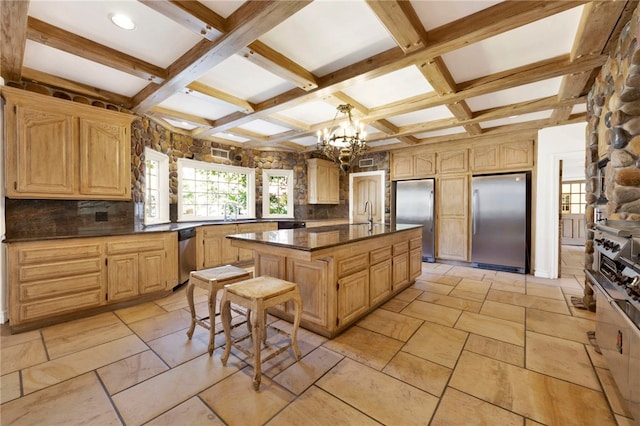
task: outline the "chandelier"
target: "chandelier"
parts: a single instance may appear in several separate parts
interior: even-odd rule
[[[337,127],[332,131],[326,129],[317,132],[317,150],[330,159],[338,164],[341,170],[346,173],[350,168],[356,164],[358,160],[366,151],[366,135],[363,124],[353,120],[351,112],[353,106],[349,104],[343,104],[338,106],[334,122],[335,123],[339,113],[345,115],[346,119]]]

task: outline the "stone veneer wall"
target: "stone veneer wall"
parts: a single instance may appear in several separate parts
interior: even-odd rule
[[[177,197],[178,179],[176,162],[178,158],[188,158],[208,162],[215,162],[258,169],[256,173],[256,213],[260,218],[262,198],[262,169],[283,169],[294,170],[295,185],[294,213],[296,218],[305,220],[316,219],[345,218],[349,213],[349,176],[342,173],[340,177],[340,203],[336,205],[307,205],[307,174],[306,159],[316,155],[310,151],[305,153],[273,150],[266,151],[245,149],[206,140],[194,139],[190,136],[171,131],[147,117],[140,117],[132,122],[132,152],[131,167],[132,201],[23,200],[8,200],[6,208],[7,236],[18,238],[26,236],[73,234],[96,227],[124,227],[143,224],[144,178],[144,147],[148,147],[168,155],[170,159],[170,211],[173,222],[177,217]],[[128,113],[132,112],[116,105],[31,82],[6,82],[9,86],[88,105]],[[356,169],[351,172],[379,170],[385,170],[386,189],[386,206],[391,205],[389,152],[373,152],[364,157],[374,159],[374,168]],[[211,155],[211,148],[230,150],[230,160],[223,160]],[[94,223],[96,211],[109,211],[109,222]]]
[[[598,75],[589,93],[587,102],[588,122],[586,129],[586,158],[587,200],[586,219],[588,229],[585,248],[585,267],[591,269],[594,261],[593,230],[596,209],[604,211],[603,219],[640,221],[640,49],[638,45],[638,28],[639,12],[637,8],[631,19],[622,30],[616,46]],[[604,170],[604,190],[600,195],[599,163],[606,157],[600,153],[605,153],[609,161]],[[585,284],[585,301],[588,306],[593,307],[592,290]]]

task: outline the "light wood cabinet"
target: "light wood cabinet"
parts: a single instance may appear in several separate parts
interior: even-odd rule
[[[532,167],[534,154],[533,141],[528,140],[519,141],[482,145],[472,147],[470,151],[471,161],[471,170],[475,172],[481,172],[488,171],[492,172],[519,169],[528,169]]]
[[[325,160],[313,158],[307,160],[308,196],[308,204],[339,204],[339,169],[335,163]]]
[[[437,153],[437,168],[439,173],[459,173],[468,171],[468,149],[456,149],[458,150],[442,151]]]
[[[239,249],[232,246],[230,240],[225,237],[228,235],[243,233],[255,233],[273,230],[277,229],[277,222],[262,222],[260,223],[230,224],[209,225],[196,228],[196,264],[198,269],[204,269],[241,262],[247,262],[253,260],[253,251],[246,249]]]
[[[329,280],[329,262],[325,260],[313,261],[308,261],[297,259],[287,259],[287,267],[286,280],[294,282],[298,285],[302,300],[304,300],[301,318],[320,327],[328,327],[329,323],[329,314],[327,301]],[[286,308],[286,312],[292,312],[293,305],[289,304]]]
[[[257,233],[269,231],[273,230],[277,230],[278,225],[274,222],[262,222],[258,223],[254,223],[238,224],[236,233]],[[248,262],[254,260],[254,255],[253,250],[242,249],[238,249],[238,262]]]
[[[394,291],[404,286],[409,283],[409,241],[403,241],[393,245],[392,291]]]
[[[469,175],[461,175],[459,176],[450,176],[442,177],[438,180],[437,191],[437,208],[438,214],[436,222],[437,248],[436,257],[446,259],[467,261],[468,257],[468,223]]]
[[[370,297],[370,306],[376,305],[380,302],[386,299],[392,290],[392,263],[391,259],[387,259],[371,266],[369,279],[370,283],[369,297]]]
[[[369,270],[365,269],[339,279],[337,284],[338,298],[338,307],[337,326],[351,322],[366,312],[369,307]]]
[[[127,200],[131,198],[131,156],[130,125],[135,116],[102,109],[3,86],[2,94],[5,99],[6,165],[5,175],[6,195],[11,198],[113,200]]]
[[[422,271],[422,238],[415,238],[410,240],[409,245],[410,252],[409,257],[409,280],[414,281],[417,277],[421,275]]]
[[[392,179],[403,179],[428,177],[433,176],[436,172],[436,156],[435,151],[431,153],[397,154],[399,155],[392,154],[392,164],[391,169]]]
[[[166,294],[178,281],[177,236],[175,232],[136,235],[9,243],[7,252],[8,268],[10,321],[12,330],[19,330],[53,323],[83,312],[90,312],[105,305],[131,299],[150,293]]]

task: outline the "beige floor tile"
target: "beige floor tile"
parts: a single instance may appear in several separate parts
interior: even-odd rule
[[[481,301],[469,300],[467,298],[453,297],[453,293],[449,296],[446,295],[428,292],[424,292],[419,297],[418,295],[417,300],[423,301],[449,307],[456,309],[474,312],[479,312],[482,305]]]
[[[412,385],[429,393],[437,397],[440,397],[446,386],[452,371],[451,369],[416,356],[406,352],[401,351],[391,360],[383,370],[383,372],[402,381]]]
[[[601,353],[596,352],[596,351],[595,347],[590,344],[586,344],[586,348],[592,364],[594,367],[598,367],[607,369],[609,367],[608,366],[604,357]]]
[[[512,293],[525,294],[526,292],[526,287],[524,282],[508,282],[496,281],[495,279],[491,279],[491,290],[496,290],[508,292]]]
[[[524,324],[484,315],[467,312],[463,312],[456,324],[455,328],[461,330],[502,341],[517,345],[524,346]]]
[[[557,379],[466,351],[464,350],[449,383],[449,386],[510,411],[544,424],[565,425],[616,425],[603,393]]]
[[[410,302],[400,300],[395,298],[393,298],[381,306],[381,308],[390,311],[395,312],[399,312],[406,307],[409,303]]]
[[[145,351],[100,368],[96,370],[110,395],[120,392],[125,389],[141,382],[149,378],[168,370],[168,368],[156,354],[151,351]]]
[[[42,364],[27,368],[22,371],[23,389],[25,394],[33,392],[112,363],[148,349],[146,345],[136,335],[130,335],[117,340],[106,343],[52,360]]]
[[[499,361],[506,362],[523,368],[525,364],[525,352],[524,347],[485,337],[474,334],[470,334],[464,347],[465,350],[489,357]]]
[[[466,425],[464,426],[479,425],[522,426],[523,422],[523,417],[471,396],[451,388],[447,388],[430,425],[435,426]]]
[[[526,318],[526,325],[527,331],[532,331],[582,343],[590,343],[586,332],[595,330],[595,321],[581,318],[572,317],[568,315],[561,315],[535,309],[527,309]]]
[[[21,394],[20,383],[20,375],[18,371],[1,376],[0,379],[0,404],[3,404],[14,399],[19,398]]]
[[[618,426],[637,426],[637,422],[630,418],[624,417],[616,414],[615,417]]]
[[[600,392],[601,388],[585,348],[583,344],[532,332],[526,332],[526,368],[547,375],[596,390]]]
[[[562,292],[561,288],[553,286],[546,285],[527,282],[526,287],[526,294],[534,296],[538,296],[542,297],[555,299],[560,300],[564,300],[564,296]]]
[[[2,355],[0,358],[0,375],[4,376],[9,373],[43,363],[47,361],[47,354],[42,340],[27,340],[21,343],[12,345],[7,347],[2,347]]]
[[[232,356],[229,360],[226,367],[222,366],[219,356],[210,357],[206,354],[199,357],[140,383],[112,396],[113,401],[127,425],[139,425],[152,419],[183,402],[232,374],[238,371],[238,366],[245,365]]]
[[[524,323],[525,317],[525,308],[520,306],[516,306],[488,300],[483,303],[479,313],[483,315],[520,323]]]
[[[177,406],[149,422],[144,425],[146,426],[224,426],[224,422],[208,407],[197,397],[193,397],[182,403]]]
[[[421,280],[416,280],[412,287],[413,288],[418,290],[447,295],[452,291],[454,287],[452,285],[437,283],[429,281]]]
[[[400,349],[403,345],[402,341],[396,340],[365,329],[355,325],[332,340],[327,341],[323,346],[335,352],[339,353],[380,371]]]
[[[155,301],[153,302],[167,311],[172,311],[188,308],[188,304],[186,296],[186,286],[182,286],[182,287],[173,292],[172,294],[164,298]],[[197,303],[204,301],[206,301],[207,296],[205,291],[198,288],[196,288],[194,292],[194,302]]]
[[[116,310],[115,313],[125,324],[131,323],[166,313],[167,311],[155,303],[151,302],[137,305],[122,309]]]
[[[406,342],[420,325],[423,321],[412,317],[384,310],[376,310],[368,315],[357,323],[359,327],[374,331],[392,338]]]
[[[624,417],[632,417],[627,404],[626,400],[622,397],[613,377],[611,374],[610,370],[603,368],[596,368],[596,371],[606,397],[614,413]]]
[[[398,294],[394,297],[396,298],[403,301],[410,302],[412,301],[422,293],[422,291],[415,288],[409,287]]]
[[[283,426],[306,426],[314,424],[339,425],[360,425],[364,426],[369,425],[379,425],[379,423],[340,400],[321,389],[314,385],[266,424],[272,426],[282,425]]]
[[[462,311],[458,309],[455,309],[431,303],[419,301],[412,301],[406,308],[401,311],[402,315],[407,315],[424,320],[448,326],[453,326],[458,319]]]
[[[402,349],[403,351],[450,368],[454,367],[458,357],[467,339],[468,333],[458,330],[453,329],[429,322],[425,322],[416,332],[412,338],[408,341]]]
[[[462,266],[454,266],[451,270],[447,272],[447,275],[458,276],[460,277],[481,280],[486,276],[495,276],[496,271],[468,267]]]
[[[80,426],[91,425],[120,425],[121,423],[95,373],[91,372],[12,401],[2,405],[2,425],[14,424],[19,425],[76,425]]]
[[[517,293],[491,289],[487,295],[487,300],[488,300],[530,308],[552,312],[568,315],[570,314],[568,307],[564,300],[558,300]]]
[[[186,311],[181,309],[182,310],[171,311],[162,315],[149,318],[129,324],[129,327],[141,338],[147,342],[172,333],[189,327],[191,320],[190,314]]]
[[[336,365],[344,357],[323,347],[319,347],[285,370],[274,377],[273,381],[279,384],[293,393],[299,395],[312,385],[315,381]]]
[[[182,329],[172,333],[147,342],[150,348],[159,355],[161,359],[171,367],[178,365],[195,358],[205,353],[207,354],[210,335],[209,331],[201,327],[196,327],[193,334],[192,339],[188,339],[186,332],[187,329]],[[214,343],[215,347],[219,347],[224,344],[224,335],[221,333],[216,336]]]
[[[450,296],[469,300],[474,301],[481,303],[485,300],[485,294],[477,292],[469,291],[465,290],[461,290],[454,288],[449,294]]]
[[[11,346],[25,343],[29,341],[36,340],[41,340],[41,333],[39,329],[15,334],[11,334],[9,322],[4,324],[0,324],[0,348],[7,348]]]
[[[458,284],[462,279],[461,277],[447,275],[435,273],[426,273],[418,277],[416,281],[423,281],[435,283],[448,285],[449,286],[454,286]]]
[[[111,312],[72,321],[56,325],[42,329],[42,333],[46,346],[50,359],[55,359],[60,357],[118,339],[132,334],[132,332],[118,317]]]
[[[431,395],[401,381],[379,372],[349,359],[344,359],[317,382],[318,386],[343,401],[361,411],[365,412],[379,422],[390,425],[423,425],[428,423],[436,407],[438,399]]]
[[[290,403],[295,397],[279,385],[263,375],[259,391],[254,391],[252,377],[253,371],[251,367],[247,367],[242,370],[224,379],[200,393],[200,396],[205,403],[216,412],[223,421],[230,426],[239,425],[246,426],[263,424]]]
[[[525,426],[546,426],[534,421],[530,419],[525,419]]]
[[[477,280],[466,278],[464,278],[455,286],[456,290],[477,293],[484,295],[487,293],[490,288],[491,284],[486,281]]]

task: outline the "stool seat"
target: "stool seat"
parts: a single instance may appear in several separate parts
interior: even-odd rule
[[[210,268],[191,272],[186,292],[187,300],[189,305],[191,316],[191,322],[190,327],[187,332],[188,339],[192,338],[195,329],[195,325],[197,324],[210,331],[210,335],[208,351],[211,356],[214,348],[215,334],[215,321],[216,313],[215,304],[218,291],[222,290],[224,285],[233,283],[253,277],[252,272],[246,270],[232,265],[225,265],[218,267]],[[209,317],[198,318],[196,315],[193,297],[193,293],[196,286],[205,290],[208,292],[208,307]]]
[[[226,365],[232,346],[249,356],[253,356],[254,369],[253,380],[254,390],[259,390],[261,378],[261,362],[271,359],[289,348],[293,349],[297,361],[301,356],[297,341],[297,333],[301,319],[302,305],[298,284],[268,276],[261,276],[232,284],[225,285],[220,305],[222,323],[226,339],[225,350],[221,358],[222,364]],[[261,360],[261,346],[263,342],[266,346],[266,316],[268,308],[287,302],[292,300],[295,310],[293,327],[289,335],[290,343],[273,352]],[[252,314],[249,319],[251,326],[251,336],[253,343],[253,354],[236,344],[239,340],[243,340],[246,336],[235,341],[231,337],[231,320],[230,307],[231,303],[245,308]],[[283,334],[283,330],[275,329]]]

